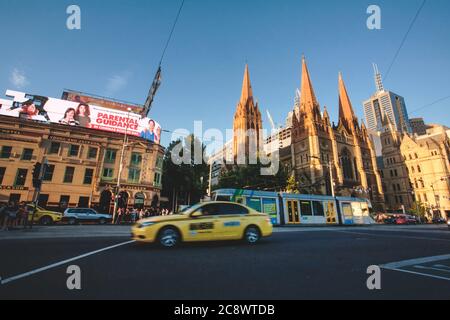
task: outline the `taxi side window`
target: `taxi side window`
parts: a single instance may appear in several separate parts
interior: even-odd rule
[[[247,215],[249,212],[246,208],[235,204],[221,204],[220,207],[220,215]]]
[[[209,205],[205,205],[205,206],[201,208],[202,215],[205,216],[210,216],[217,215],[219,210],[218,209],[217,205],[213,204]]]

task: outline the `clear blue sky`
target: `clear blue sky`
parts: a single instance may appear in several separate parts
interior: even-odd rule
[[[322,107],[327,106],[333,120],[337,121],[337,90],[338,72],[342,70],[356,113],[363,119],[361,102],[374,92],[372,62],[377,62],[382,73],[386,71],[404,35],[422,0],[369,1],[361,0],[332,1],[186,0],[185,7],[163,65],[163,83],[154,103],[152,115],[166,129],[188,128],[192,130],[194,120],[204,120],[204,127],[224,129],[231,128],[234,111],[239,98],[245,62],[249,63],[254,92],[264,115],[264,127],[270,128],[264,110],[269,109],[276,122],[284,123],[287,114],[292,108],[295,89],[300,85],[300,61],[302,53],[306,55],[317,96]],[[0,0],[0,37],[3,47],[0,51],[0,90],[15,89],[56,97],[60,97],[63,87],[140,103],[144,102],[164,45],[180,3],[178,0],[76,1],[36,1]],[[386,88],[404,96],[410,112],[450,94],[450,2],[446,0],[428,0],[385,84]],[[426,121],[450,125],[450,98],[410,116],[425,116]],[[82,31],[70,31],[66,29],[66,6],[77,3],[82,9]],[[378,4],[382,10],[382,30],[372,32],[366,28],[366,9],[371,4]],[[167,133],[162,142],[167,145],[170,137]]]

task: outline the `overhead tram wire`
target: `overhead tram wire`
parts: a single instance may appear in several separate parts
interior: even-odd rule
[[[393,66],[395,63],[398,56],[408,37],[408,36],[412,29],[417,19],[425,5],[427,0],[423,0],[423,1],[412,21],[405,35],[402,40],[400,45],[396,52],[392,61],[388,69],[384,78],[384,82],[387,79]]]
[[[450,95],[445,97],[444,97],[437,100],[431,103],[425,105],[419,108],[413,110],[410,114],[413,114],[428,107],[433,106],[439,103],[448,99],[450,99]]]

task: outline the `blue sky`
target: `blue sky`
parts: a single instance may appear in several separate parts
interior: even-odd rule
[[[245,64],[248,60],[254,92],[264,117],[264,127],[270,128],[264,110],[269,109],[276,123],[284,123],[287,114],[292,108],[295,90],[300,84],[301,53],[306,55],[314,87],[321,106],[327,106],[333,120],[337,122],[337,91],[338,71],[342,72],[357,115],[363,119],[362,102],[374,92],[372,62],[376,62],[382,72],[386,72],[403,37],[422,0],[369,1],[359,0],[333,1],[186,0],[185,7],[163,65],[163,83],[153,105],[152,117],[158,120],[165,129],[172,130],[179,128],[193,129],[193,120],[203,120],[204,127],[224,130],[232,127],[232,119],[240,93]],[[175,0],[79,1],[40,1],[0,0],[0,38],[2,42],[0,53],[0,90],[18,89],[31,93],[59,97],[64,87],[138,103],[144,102],[162,51],[180,2]],[[450,95],[450,2],[446,0],[428,0],[385,83],[385,87],[405,97],[411,116],[423,116],[429,122],[450,125],[450,98],[413,114],[416,109]],[[82,30],[70,32],[66,27],[66,7],[71,4],[80,5],[82,12]],[[372,4],[380,5],[382,12],[382,30],[370,31],[366,26],[366,8]],[[167,145],[170,137],[167,133],[162,142]]]

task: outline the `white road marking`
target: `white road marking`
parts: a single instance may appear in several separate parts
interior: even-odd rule
[[[414,259],[406,260],[398,262],[389,263],[384,265],[382,265],[382,267],[391,268],[401,268],[416,265],[425,264],[434,262],[438,261],[449,260],[450,258],[450,254],[446,255],[444,255],[427,257]]]
[[[414,268],[418,269],[427,270],[431,270],[443,272],[450,273],[450,270],[443,269],[439,268],[423,266],[417,265],[419,266],[414,266]]]
[[[3,285],[21,279],[52,269],[84,258],[103,252],[135,242],[134,240],[113,245],[102,249],[97,250],[62,261],[53,264],[37,269],[31,271],[15,276],[5,279],[0,279],[1,280],[0,284]]]
[[[417,269],[425,270],[444,271],[444,270],[436,268],[432,268],[424,266],[421,266],[421,264],[425,264],[440,261],[446,260],[450,259],[450,254],[444,255],[427,257],[407,260],[385,264],[380,266],[383,269],[400,272],[412,274],[442,280],[450,281],[450,278],[435,275],[426,273],[417,272],[408,270],[402,268],[409,267],[413,267]],[[450,271],[445,270],[446,272]]]
[[[417,275],[421,276],[428,277],[436,279],[450,281],[450,278],[442,277],[429,274],[421,273],[407,270],[394,268],[390,268],[382,267],[384,269],[406,273]]]

